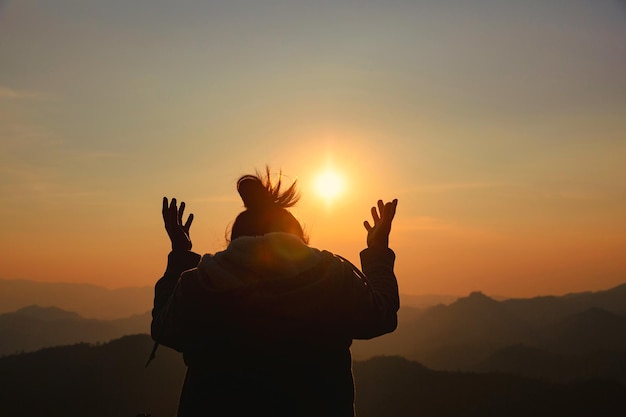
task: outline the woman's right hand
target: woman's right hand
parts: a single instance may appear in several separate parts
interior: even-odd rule
[[[395,199],[391,202],[383,203],[383,200],[378,200],[378,211],[376,207],[372,207],[371,212],[374,223],[372,227],[368,221],[364,221],[364,226],[367,231],[367,246],[371,248],[376,247],[388,248],[389,236],[391,229],[391,224],[396,212],[397,203],[397,199]]]
[[[162,213],[166,231],[170,239],[173,251],[188,251],[192,249],[192,244],[189,233],[190,227],[193,221],[194,216],[190,213],[184,225],[182,222],[185,205],[182,201],[179,209],[175,198],[172,198],[170,205],[166,196],[163,199]]]

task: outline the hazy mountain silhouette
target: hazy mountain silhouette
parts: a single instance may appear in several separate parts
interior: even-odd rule
[[[78,313],[66,311],[57,307],[43,307],[36,305],[29,305],[31,306],[24,307],[15,312],[4,315],[0,315],[0,318],[4,316],[9,317],[13,315],[17,315],[43,321],[74,320],[84,320]]]
[[[459,299],[448,306],[440,305],[427,309],[412,321],[400,321],[396,332],[371,341],[361,342],[356,340],[353,350],[355,357],[362,359],[377,355],[398,355],[417,360],[431,367],[446,369],[461,369],[475,363],[496,350],[521,341],[521,336],[527,336],[532,330],[529,326],[506,309],[501,303],[479,292],[474,292],[467,297]]]
[[[621,313],[626,305],[626,286],[622,285],[613,289],[596,293],[584,293],[561,296],[497,301],[479,292],[475,292],[447,306],[441,305],[427,309],[407,320],[400,320],[398,328],[394,333],[366,342],[355,341],[353,352],[356,358],[363,359],[377,355],[400,355],[437,369],[472,369],[498,350],[514,345],[521,345],[538,348],[557,354],[579,354],[597,351],[620,351],[626,348],[626,319]]]
[[[399,325],[396,332],[368,341],[355,341],[352,350],[355,360],[362,360],[381,355],[399,355],[439,370],[501,371],[562,381],[592,377],[607,378],[624,381],[624,354],[626,347],[626,284],[604,291],[498,301],[479,292],[475,292],[448,305],[441,304],[427,308],[414,308],[404,304],[399,313]],[[27,307],[13,313],[0,315],[0,355],[71,343],[105,341],[127,334],[148,332],[150,303],[143,314],[116,320],[103,320],[85,319],[78,314],[57,308]],[[93,312],[112,302],[110,297],[116,292],[86,285],[89,291],[107,295],[93,304],[101,304]],[[35,289],[40,283],[34,283],[12,281],[11,283]],[[64,288],[65,284],[41,284],[45,287]],[[69,284],[73,291],[83,291],[82,287]],[[2,299],[7,297],[6,292],[0,292]],[[10,282],[0,280],[0,285]]]
[[[421,295],[405,294],[401,294],[402,305],[406,307],[410,307],[414,308],[423,309],[441,304],[446,305],[450,304],[455,301],[459,298],[459,296],[451,295],[427,294]]]
[[[144,363],[153,343],[147,335],[126,336],[107,344],[96,346],[84,344],[44,349],[36,352],[0,358],[0,415],[16,417],[57,415],[67,417],[134,416],[145,411],[155,417],[175,415],[176,404],[184,372],[184,366],[180,355],[166,348],[160,350],[156,360],[146,369]],[[615,382],[601,381],[589,381],[572,384],[553,384],[527,378],[498,374],[482,374],[434,371],[399,357],[378,357],[364,362],[354,362],[354,373],[357,390],[356,405],[358,417],[451,416],[532,416],[536,417],[560,415],[575,416],[610,416],[623,415],[626,410],[626,387]]]
[[[544,329],[542,338],[536,344],[556,352],[577,354],[597,350],[606,350],[626,348],[626,316],[620,316],[606,311],[597,307],[593,307],[585,311],[568,317],[555,324]]]
[[[0,279],[0,313],[12,312],[29,305],[55,306],[68,311],[74,311],[84,317],[103,319],[113,319],[126,317],[136,314],[142,314],[151,309],[154,295],[153,287],[134,287],[115,289],[110,289],[88,284],[60,283],[51,283],[22,280],[12,280]]]
[[[46,347],[82,342],[104,342],[129,334],[148,333],[151,317],[149,313],[137,315],[122,319],[106,320],[86,319],[75,313],[52,307],[29,306],[12,313],[0,314],[0,355],[36,350]]]
[[[530,324],[542,326],[544,325],[555,324],[568,316],[583,312],[592,308],[596,307],[621,316],[626,316],[626,284],[621,285],[607,290],[592,292],[573,293],[558,297],[556,296],[544,296],[527,299],[509,299],[502,301],[503,305],[510,311]]]
[[[0,279],[0,314],[14,311],[27,306],[34,305],[55,306],[68,311],[75,311],[83,317],[101,319],[116,319],[144,313],[152,308],[154,293],[154,286],[109,289],[89,284],[61,283],[52,283],[23,280],[14,280]],[[403,306],[422,309],[439,304],[448,304],[458,298],[454,296],[429,294],[430,295],[401,295]]]

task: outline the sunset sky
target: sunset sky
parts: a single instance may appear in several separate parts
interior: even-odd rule
[[[213,252],[225,248],[227,228],[242,207],[234,186],[238,177],[267,165],[300,183],[303,198],[294,212],[303,223],[313,246],[336,252],[357,263],[366,238],[362,223],[378,198],[400,200],[391,240],[401,292],[464,295],[474,290],[501,296],[528,296],[604,289],[626,282],[626,2],[618,0],[489,0],[281,1],[0,0],[0,278],[92,283],[112,288],[151,285],[162,275],[169,247],[160,213],[162,196],[182,198],[196,217],[191,232],[196,252]],[[329,169],[344,181],[334,200],[317,194],[316,179]]]

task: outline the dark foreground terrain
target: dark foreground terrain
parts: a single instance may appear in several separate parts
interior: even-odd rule
[[[102,345],[81,344],[44,349],[39,351],[0,358],[0,416],[119,417],[132,417],[140,413],[150,413],[153,417],[174,416],[184,370],[180,355],[162,346],[155,361],[145,370],[144,365],[153,343],[146,334],[124,337]],[[357,413],[359,417],[453,416],[626,416],[626,387],[618,382],[607,380],[590,380],[561,384],[505,374],[434,371],[399,357],[378,357],[365,361],[354,363],[354,371],[357,388]]]

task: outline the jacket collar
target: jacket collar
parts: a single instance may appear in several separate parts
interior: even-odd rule
[[[322,258],[321,252],[306,245],[299,237],[286,233],[278,232],[259,236],[243,236],[231,241],[227,249],[213,255],[207,254],[203,256],[198,266],[198,270],[203,277],[211,282],[211,286],[217,289],[232,289],[245,286],[251,275],[255,280],[264,279],[280,280],[292,278],[310,269],[319,263]]]

